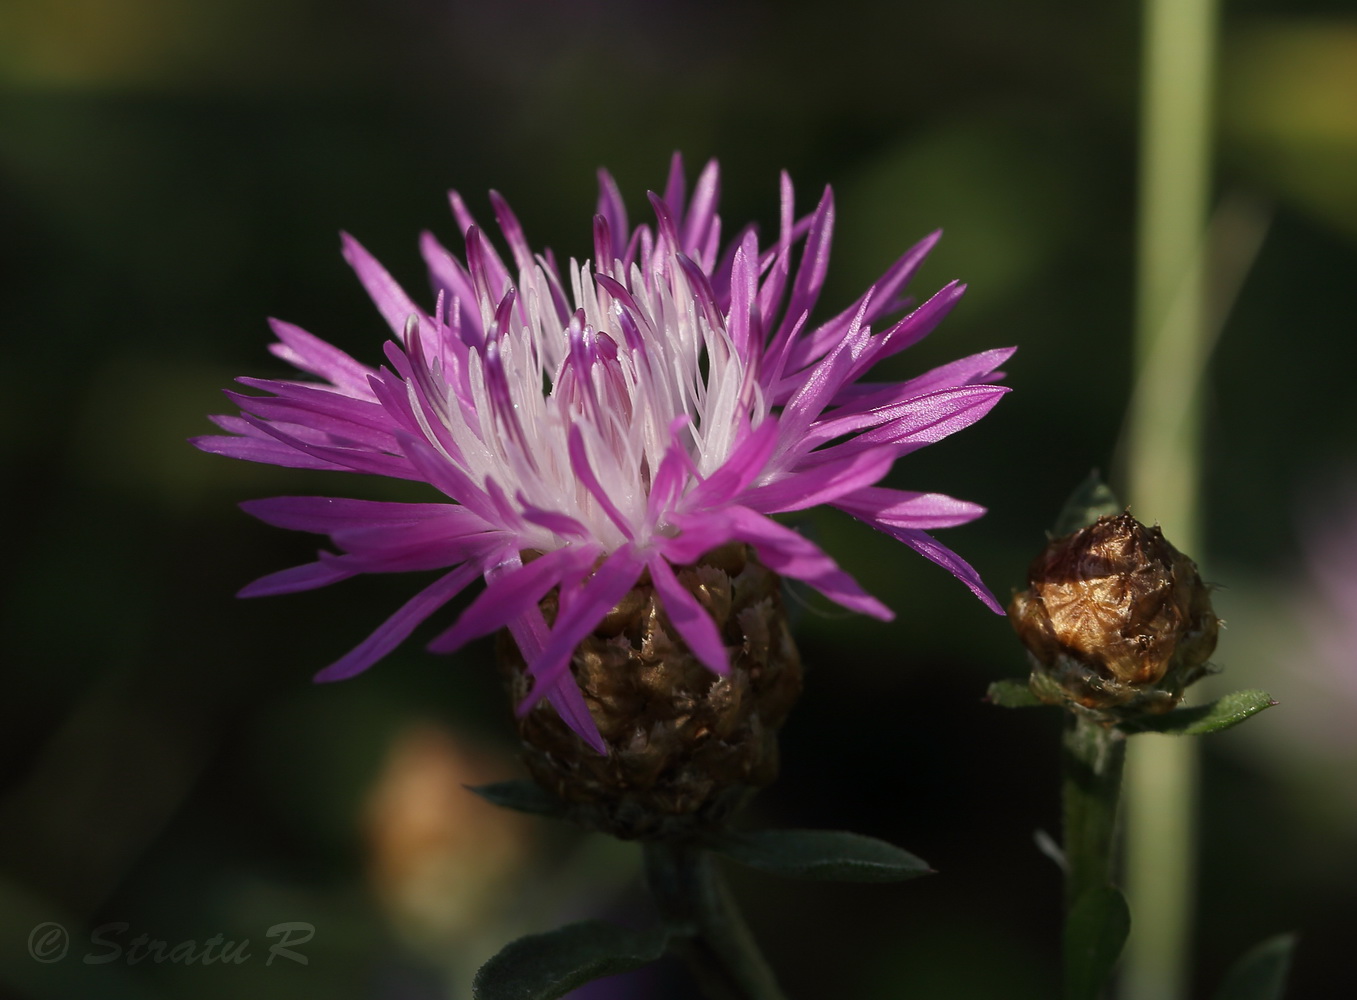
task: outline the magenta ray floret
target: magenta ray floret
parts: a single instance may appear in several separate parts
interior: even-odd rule
[[[375,370],[292,324],[274,321],[274,354],[321,381],[238,380],[269,395],[228,394],[242,415],[212,418],[226,434],[195,439],[204,451],[285,466],[363,472],[427,482],[449,501],[405,504],[318,497],[287,497],[247,502],[246,511],[276,526],[328,535],[339,552],[321,551],[316,562],[265,576],[241,592],[251,596],[313,589],[365,572],[446,571],[317,679],[338,680],[367,669],[479,576],[489,585],[430,647],[448,653],[476,637],[507,626],[536,678],[533,701],[546,697],[586,742],[604,748],[568,669],[573,649],[647,571],[679,633],[702,662],[718,673],[728,669],[727,653],[712,623],[672,570],[729,541],[749,543],[768,568],[807,583],[843,606],[888,620],[892,614],[814,544],[768,516],[827,503],[894,537],[955,575],[997,614],[1004,612],[970,565],[926,533],[979,518],[984,508],[951,497],[878,487],[897,458],[960,430],[989,412],[1005,389],[988,383],[1013,349],[988,350],[896,384],[859,381],[875,363],[923,339],[956,304],[965,287],[954,282],[892,322],[911,303],[901,293],[938,237],[933,234],[905,253],[856,303],[820,325],[809,323],[827,272],[834,208],[829,189],[809,216],[795,218],[791,180],[782,175],[779,237],[765,248],[751,226],[722,250],[717,165],[709,162],[688,199],[681,159],[676,154],[663,196],[649,195],[657,224],[631,229],[616,183],[602,170],[592,258],[560,268],[550,253],[534,254],[506,201],[492,192],[493,215],[512,255],[508,266],[454,191],[450,204],[465,241],[464,263],[425,233],[420,245],[438,295],[432,313],[415,303],[356,240],[343,236],[343,253],[395,336]],[[549,629],[537,605],[559,587],[559,615]]]

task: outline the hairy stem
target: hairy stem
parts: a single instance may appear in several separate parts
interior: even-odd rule
[[[665,922],[677,933],[670,949],[685,959],[708,1000],[785,1000],[773,974],[757,946],[709,852],[689,841],[653,841],[644,843],[647,883]]]
[[[1086,892],[1112,883],[1114,867],[1114,840],[1126,745],[1126,737],[1114,728],[1104,726],[1081,713],[1067,712],[1062,747],[1064,831],[1064,846],[1066,865],[1066,907],[1067,913]]]

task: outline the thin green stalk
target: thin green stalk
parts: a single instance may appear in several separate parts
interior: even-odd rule
[[[1137,382],[1128,423],[1128,495],[1134,512],[1144,521],[1157,521],[1181,552],[1199,553],[1197,494],[1200,480],[1202,372],[1209,343],[1203,247],[1210,187],[1211,109],[1218,13],[1216,0],[1146,0],[1136,334]],[[1190,740],[1143,736],[1129,756],[1126,775],[1126,888],[1134,918],[1124,966],[1124,1000],[1181,1000],[1186,994],[1194,880],[1195,749]]]
[[[1127,826],[1126,890],[1134,918],[1123,967],[1121,996],[1126,1000],[1181,1000],[1188,996],[1196,863],[1194,830],[1197,786],[1197,758],[1190,738],[1148,735],[1138,737],[1128,768],[1126,808]]]
[[[1113,728],[1104,726],[1082,713],[1070,711],[1066,715],[1062,746],[1063,797],[1066,906],[1067,913],[1087,891],[1113,884],[1114,840],[1126,745],[1126,736]]]
[[[653,841],[644,843],[647,883],[663,918],[678,934],[670,947],[687,961],[708,1000],[784,1000],[783,994],[744,921],[710,853],[692,842]]]

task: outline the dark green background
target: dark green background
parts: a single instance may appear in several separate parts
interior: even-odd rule
[[[255,576],[311,558],[316,538],[266,528],[234,508],[240,499],[288,493],[409,497],[403,485],[230,462],[189,448],[233,376],[285,374],[267,353],[266,315],[288,319],[375,363],[386,330],[338,255],[337,229],[351,231],[417,294],[426,289],[415,238],[426,227],[456,245],[443,192],[455,185],[485,219],[489,186],[509,198],[535,245],[586,255],[597,166],[613,170],[636,219],[674,151],[722,161],[726,225],[776,222],[777,170],[790,169],[804,209],[832,183],[840,215],[826,307],[842,308],[909,244],[940,225],[947,234],[915,286],[926,294],[955,276],[971,283],[965,301],[929,341],[890,364],[897,377],[984,348],[1017,344],[1007,399],[977,427],[899,463],[890,484],[950,493],[990,506],[988,518],[944,535],[1006,599],[1067,492],[1093,465],[1110,469],[1129,384],[1139,12],[1133,3],[973,0],[928,6],[880,2],[578,2],[11,0],[0,9],[0,327],[6,356],[0,410],[6,500],[0,727],[0,995],[434,998],[444,978],[468,996],[468,965],[511,934],[593,914],[643,921],[631,856],[540,829],[471,942],[423,940],[387,920],[372,890],[369,797],[394,739],[421,720],[485,748],[512,775],[512,739],[488,643],[439,659],[412,642],[358,680],[313,688],[310,675],[358,641],[418,586],[412,578],[370,578],[311,594],[238,603],[232,593]],[[1332,996],[1325,976],[1348,977],[1357,885],[1357,744],[1307,717],[1314,664],[1296,607],[1309,599],[1297,542],[1301,511],[1349,473],[1357,453],[1350,383],[1357,361],[1357,22],[1349,3],[1230,3],[1221,46],[1219,193],[1255,197],[1272,221],[1214,358],[1207,408],[1205,567],[1230,626],[1216,657],[1236,677],[1274,691],[1283,707],[1207,743],[1198,995],[1207,996],[1232,958],[1273,932],[1302,932],[1292,999]],[[890,626],[841,614],[810,597],[796,627],[812,674],[786,733],[783,778],[759,799],[751,822],[849,828],[902,843],[942,873],[898,888],[819,886],[737,877],[753,925],[795,997],[1045,998],[1054,994],[1059,874],[1033,847],[1033,830],[1057,831],[1055,719],[981,705],[987,681],[1024,670],[1008,628],[941,571],[842,517],[798,521],[900,615]],[[309,966],[81,966],[90,928],[113,920],[171,941],[252,937],[289,919],[316,925]],[[74,943],[64,963],[38,964],[25,951],[29,928],[46,919],[66,922]],[[687,996],[681,971],[667,967],[608,996]],[[1357,709],[1352,676],[1336,704]]]

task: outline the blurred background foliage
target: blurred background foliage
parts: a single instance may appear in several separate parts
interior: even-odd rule
[[[229,462],[189,448],[233,376],[286,373],[265,351],[269,314],[292,320],[371,362],[386,330],[338,256],[338,228],[355,233],[411,290],[426,288],[415,241],[425,226],[456,243],[443,192],[454,184],[484,216],[491,185],[509,197],[535,245],[586,255],[596,167],[612,169],[636,217],[674,150],[723,162],[725,220],[776,222],[776,171],[790,169],[805,209],[829,182],[841,207],[826,307],[841,308],[909,244],[940,225],[947,234],[915,286],[923,294],[956,276],[971,283],[965,302],[930,340],[889,364],[897,377],[976,350],[1016,343],[1008,399],[981,425],[901,463],[889,482],[979,500],[992,514],[946,536],[1005,598],[1018,585],[1064,495],[1094,466],[1113,469],[1128,380],[1140,13],[1134,3],[974,0],[927,6],[885,2],[436,0],[6,0],[0,7],[0,319],[6,361],[0,420],[8,509],[0,631],[8,692],[0,707],[0,994],[19,997],[465,997],[474,966],[512,936],[590,914],[644,921],[633,850],[497,813],[460,787],[518,773],[488,642],[443,660],[411,644],[356,681],[316,688],[309,676],[364,636],[411,592],[411,580],[368,577],[319,593],[240,603],[231,594],[259,574],[311,558],[315,539],[260,526],[234,508],[239,499],[286,493],[406,497],[402,485]],[[1247,206],[1262,247],[1229,314],[1210,372],[1204,568],[1228,625],[1212,690],[1265,685],[1284,707],[1206,744],[1198,995],[1207,996],[1232,958],[1270,933],[1301,931],[1292,1000],[1325,996],[1351,973],[1347,932],[1357,921],[1357,736],[1357,537],[1352,373],[1357,364],[1357,12],[1340,0],[1235,0],[1223,13],[1218,192]],[[1033,846],[1034,830],[1057,831],[1055,718],[982,705],[986,683],[1025,669],[1009,630],[942,572],[839,517],[799,520],[900,615],[891,625],[844,616],[797,591],[809,690],[786,730],[783,778],[757,801],[750,822],[850,828],[896,841],[926,857],[942,874],[898,888],[786,884],[734,873],[770,958],[799,997],[1049,998],[1056,982],[1059,877]],[[252,960],[241,965],[81,964],[93,928],[117,920],[161,940],[251,939]],[[592,996],[690,996],[682,971],[669,967],[596,986]],[[266,959],[269,927],[290,920],[314,924],[308,965]],[[48,919],[71,929],[68,959],[40,965],[26,953],[29,928]]]

